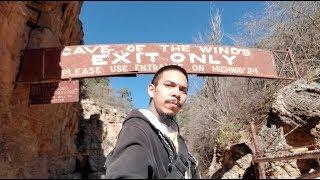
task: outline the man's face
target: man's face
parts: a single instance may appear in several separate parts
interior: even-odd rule
[[[150,84],[148,87],[148,91],[149,95],[153,100],[152,102],[156,111],[157,115],[158,114],[176,115],[181,109],[186,100],[187,96],[187,91],[188,85],[187,80],[184,74],[181,72],[177,70],[169,70],[165,71],[161,74],[157,85]]]

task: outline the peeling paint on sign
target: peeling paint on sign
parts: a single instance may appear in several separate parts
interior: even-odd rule
[[[90,77],[116,75],[139,74],[152,74],[165,65],[175,64],[185,68],[189,74],[239,76],[269,78],[278,78],[273,55],[271,51],[258,49],[222,46],[217,46],[177,44],[115,44],[111,45],[90,45],[68,46],[61,48],[55,48],[28,50],[24,51],[21,82],[32,82],[39,81],[68,79]]]
[[[77,80],[73,80],[71,81],[65,81],[46,83],[37,84],[33,84],[30,86],[29,103],[32,104],[48,104],[61,103],[74,102],[78,102],[79,100],[79,81]]]

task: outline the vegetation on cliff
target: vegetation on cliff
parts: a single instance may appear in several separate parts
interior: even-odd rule
[[[181,120],[180,124],[184,126],[186,138],[193,152],[197,153],[202,177],[211,177],[215,171],[209,173],[209,166],[216,164],[221,164],[226,149],[237,142],[241,137],[241,130],[249,130],[248,125],[250,121],[254,121],[259,125],[266,121],[274,99],[273,94],[285,86],[293,82],[286,80],[271,80],[237,77],[205,77],[205,87],[191,98],[184,111],[179,114]],[[238,24],[243,34],[236,36],[228,36],[234,40],[234,44],[240,46],[274,50],[285,50],[289,47],[293,52],[300,76],[309,81],[316,81],[315,71],[320,65],[320,55],[319,51],[320,39],[320,2],[267,2],[264,11],[258,14],[248,13]],[[211,34],[207,37],[199,36],[200,43],[213,44],[219,44],[224,34],[221,25],[221,13],[216,9],[212,9],[211,24]],[[278,64],[278,68],[282,68],[283,75],[288,72],[293,70],[288,61],[286,64]]]

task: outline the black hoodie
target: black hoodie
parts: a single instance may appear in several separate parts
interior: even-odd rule
[[[166,178],[169,174],[169,158],[167,150],[158,135],[158,131],[139,110],[132,110],[131,112],[124,122],[115,147],[112,152],[108,155],[106,163],[106,179],[130,178],[139,179],[137,178],[146,179],[159,179]],[[179,155],[183,154],[184,158],[189,156],[187,147],[184,140],[179,133],[178,137],[179,149]],[[173,145],[170,139],[164,135],[166,140],[169,142],[174,153],[175,158],[178,157]],[[198,178],[196,170],[192,178]]]

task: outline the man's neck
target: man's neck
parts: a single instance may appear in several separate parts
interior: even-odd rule
[[[168,126],[168,125],[164,123],[159,120],[154,112],[149,108],[150,109],[139,109],[139,110],[154,126],[156,128],[170,139],[173,143],[178,153],[179,149],[179,145],[178,141],[179,131],[178,125],[175,123]]]
[[[160,118],[158,113],[156,109],[153,104],[152,102],[149,106],[148,110],[149,110],[159,119]]]
[[[168,120],[164,120],[163,116],[162,118],[160,114],[152,104],[149,106],[149,109],[157,118],[162,124],[164,124],[169,127],[170,125],[171,127],[172,122],[171,122]]]
[[[177,132],[178,130],[178,125],[175,121],[174,119],[167,119],[162,116],[161,118],[161,116],[153,105],[152,104],[149,106],[149,110],[156,116],[159,121],[160,122],[165,125],[167,126],[167,128],[176,130]]]

